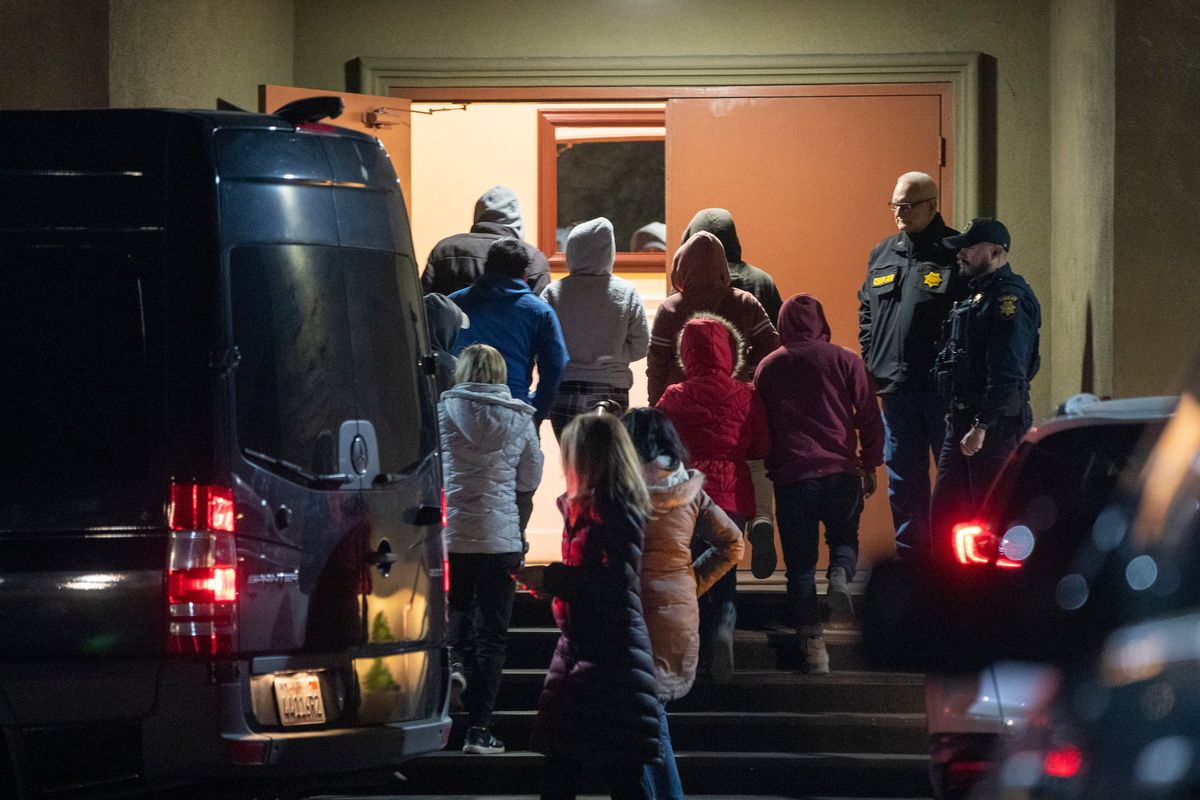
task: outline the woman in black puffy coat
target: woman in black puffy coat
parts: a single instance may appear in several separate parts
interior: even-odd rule
[[[542,798],[574,800],[579,772],[586,765],[599,766],[614,798],[645,798],[649,795],[642,780],[643,766],[661,758],[656,688],[650,642],[641,604],[639,576],[645,520],[652,511],[639,462],[626,432],[615,415],[587,414],[576,417],[563,432],[561,447],[568,492],[558,501],[564,517],[563,561],[543,567],[524,568],[517,579],[539,595],[552,595],[554,615],[561,632],[539,702],[531,747],[547,755]]]

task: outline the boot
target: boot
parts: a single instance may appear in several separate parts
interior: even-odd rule
[[[769,578],[775,571],[777,564],[775,546],[774,530],[769,518],[759,517],[753,520],[749,527],[747,537],[751,547],[751,567],[752,575],[758,579]]]
[[[717,617],[712,634],[709,670],[711,679],[718,683],[727,683],[731,681],[734,669],[734,634],[736,623],[736,605],[731,601],[725,601],[717,611]]]
[[[838,566],[834,566],[829,570],[828,579],[827,600],[830,610],[830,620],[836,622],[850,622],[853,618],[853,604],[848,588],[848,583],[845,568]]]
[[[829,673],[829,658],[823,636],[818,635],[805,637],[805,661],[807,674],[819,675]]]

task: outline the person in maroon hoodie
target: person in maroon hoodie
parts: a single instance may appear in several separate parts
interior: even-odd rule
[[[752,384],[737,377],[742,371],[745,348],[736,325],[717,315],[701,312],[692,317],[683,327],[679,339],[679,357],[685,377],[681,382],[669,385],[655,406],[669,416],[690,456],[686,467],[697,469],[706,475],[705,488],[715,505],[722,509],[741,531],[755,510],[754,486],[747,460],[764,458],[770,445],[765,409]],[[710,678],[721,683],[730,680],[733,669],[733,635],[736,622],[736,570],[729,570],[701,600],[701,658],[708,661]]]
[[[786,570],[788,600],[797,616],[797,633],[804,637],[809,673],[828,673],[828,657],[823,640],[815,583],[815,570],[818,558],[819,524],[823,523],[830,554],[828,599],[834,618],[847,618],[853,613],[847,584],[855,575],[858,552],[858,528],[864,500],[876,489],[875,471],[883,462],[883,423],[863,359],[850,350],[830,343],[830,329],[819,300],[804,292],[785,300],[780,313],[780,332],[783,346],[765,358],[756,370],[755,383],[765,405],[771,434],[771,447],[766,460],[768,474],[774,485],[777,518]]]

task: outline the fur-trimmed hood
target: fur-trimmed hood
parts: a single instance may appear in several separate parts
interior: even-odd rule
[[[744,337],[730,321],[723,317],[709,312],[697,312],[683,325],[678,335],[676,345],[677,360],[688,379],[714,373],[729,376],[737,375],[743,368],[746,352]]]

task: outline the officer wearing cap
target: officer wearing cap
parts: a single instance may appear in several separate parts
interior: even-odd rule
[[[993,218],[975,218],[961,234],[944,239],[945,246],[958,250],[957,259],[961,275],[968,280],[969,297],[956,303],[946,323],[946,342],[932,369],[935,388],[950,401],[946,438],[939,457],[932,506],[935,541],[945,542],[954,523],[966,521],[982,499],[993,478],[1031,424],[1029,386],[1040,365],[1038,348],[1041,313],[1036,296],[1025,279],[1013,272],[1007,258],[1011,242],[1006,226]]]

